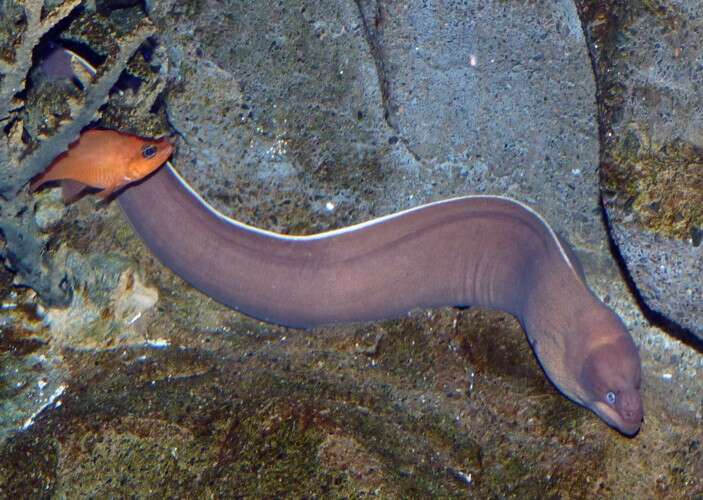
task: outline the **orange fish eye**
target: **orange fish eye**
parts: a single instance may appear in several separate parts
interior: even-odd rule
[[[154,145],[144,145],[142,148],[142,154],[143,158],[148,159],[152,158],[157,152],[157,147]]]

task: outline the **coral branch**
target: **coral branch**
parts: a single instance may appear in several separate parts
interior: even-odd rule
[[[15,51],[14,64],[3,62],[0,68],[3,77],[0,83],[0,121],[6,119],[14,106],[16,106],[15,95],[24,89],[26,77],[32,63],[32,51],[45,33],[73,11],[81,2],[81,0],[67,0],[51,12],[42,20],[41,13],[43,6],[43,0],[31,0],[26,3],[25,10],[27,25],[20,44]]]
[[[73,292],[68,288],[61,285],[65,280],[65,273],[57,266],[45,266],[42,259],[45,244],[31,213],[25,211],[21,216],[13,219],[9,218],[0,218],[0,229],[5,239],[6,247],[5,255],[10,269],[15,273],[15,285],[31,286],[44,300],[48,305],[67,306],[70,302]]]
[[[21,140],[26,131],[21,115],[14,114],[14,108],[20,109],[24,106],[35,106],[35,102],[18,102],[18,93],[23,88],[32,64],[32,51],[49,29],[66,16],[79,4],[80,0],[67,0],[41,21],[42,1],[28,0],[25,9],[26,27],[15,52],[13,61],[0,61],[0,120],[10,118],[10,126],[0,138],[0,195],[4,200],[0,205],[0,236],[6,241],[0,255],[15,275],[14,284],[31,288],[39,293],[46,304],[54,306],[65,306],[70,302],[72,294],[62,266],[53,261],[53,257],[45,252],[47,236],[43,234],[34,219],[34,200],[21,190],[32,177],[42,171],[78,137],[80,131],[100,116],[100,109],[108,100],[112,89],[133,55],[144,41],[155,32],[153,25],[146,17],[126,34],[115,39],[114,33],[105,32],[114,39],[114,51],[101,66],[94,81],[89,85],[85,98],[78,102],[70,102],[71,120],[64,123],[48,138],[32,137],[36,141],[29,147]]]
[[[106,102],[110,90],[115,84],[130,58],[143,42],[154,33],[154,28],[150,21],[144,19],[134,31],[121,40],[119,53],[113,58],[109,58],[103,66],[109,68],[102,72],[91,87],[82,108],[70,123],[64,124],[50,140],[44,141],[28,157],[24,159],[20,168],[7,172],[0,181],[0,196],[6,197],[12,194],[16,194],[34,176],[43,170],[54,158],[67,149],[69,144],[76,139],[83,128],[96,118],[100,107]]]

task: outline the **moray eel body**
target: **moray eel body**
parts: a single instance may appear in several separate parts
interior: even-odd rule
[[[258,229],[226,217],[204,202],[168,163],[155,174],[123,191],[117,198],[128,220],[152,252],[166,265],[199,290],[227,306],[264,321],[295,328],[308,328],[326,324],[367,321],[397,317],[413,309],[446,306],[479,306],[507,311],[518,318],[538,359],[550,380],[568,397],[590,409],[621,432],[629,436],[638,432],[643,416],[640,394],[640,361],[638,351],[621,320],[589,290],[575,256],[536,212],[511,199],[493,196],[470,196],[434,203],[339,230],[303,237],[286,236]]]

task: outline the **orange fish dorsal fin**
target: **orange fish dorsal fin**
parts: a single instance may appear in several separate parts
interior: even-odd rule
[[[47,167],[45,171],[40,174],[31,181],[29,187],[29,192],[34,192],[41,188],[45,183],[60,180],[67,178],[65,175],[62,175],[66,169],[67,164],[71,164],[67,159],[70,149],[69,147],[69,151],[65,151],[55,158],[51,164]]]

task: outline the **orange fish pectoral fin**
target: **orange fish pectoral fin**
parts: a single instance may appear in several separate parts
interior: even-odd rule
[[[78,181],[70,179],[61,181],[62,191],[62,199],[65,204],[69,204],[74,202],[81,198],[85,193],[86,190],[90,188],[90,186]]]

